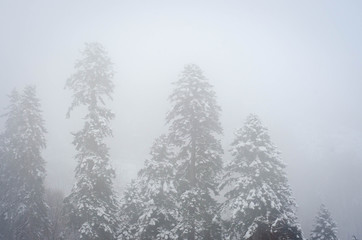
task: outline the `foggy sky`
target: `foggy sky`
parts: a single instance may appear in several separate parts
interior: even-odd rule
[[[82,127],[81,112],[76,112],[67,120],[65,115],[71,101],[70,92],[64,89],[65,81],[74,71],[73,67],[85,42],[97,41],[103,44],[113,62],[116,71],[114,101],[109,104],[117,116],[112,123],[114,138],[108,140],[111,151],[112,163],[117,172],[116,188],[120,190],[134,177],[148,155],[149,149],[154,139],[166,131],[165,115],[170,106],[167,99],[172,90],[172,82],[176,81],[185,64],[196,63],[201,67],[216,91],[218,103],[222,108],[223,142],[226,153],[233,138],[233,132],[243,125],[245,117],[250,113],[258,114],[270,131],[272,140],[281,150],[295,198],[299,206],[298,214],[307,237],[321,202],[326,203],[339,227],[340,237],[346,239],[353,233],[362,237],[362,105],[362,3],[358,1],[85,1],[0,1],[0,66],[0,102],[1,114],[8,103],[7,95],[15,88],[21,89],[28,84],[36,84],[47,129],[47,147],[43,155],[47,163],[47,186],[68,192],[72,186],[75,163],[71,132]],[[225,153],[225,162],[230,157]],[[2,129],[4,119],[0,119]]]

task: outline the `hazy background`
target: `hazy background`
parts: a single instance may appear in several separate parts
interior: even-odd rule
[[[117,171],[116,187],[120,191],[134,177],[146,158],[154,138],[166,130],[165,115],[169,108],[167,98],[184,65],[188,63],[197,63],[214,86],[222,109],[223,139],[225,150],[229,149],[234,130],[242,126],[245,118],[251,112],[259,115],[270,131],[272,139],[282,152],[283,158],[287,165],[288,176],[299,208],[298,213],[305,235],[308,236],[321,202],[326,203],[339,227],[339,234],[342,239],[351,239],[352,233],[362,238],[362,65],[362,1],[153,1],[2,1],[0,3],[0,110],[2,114],[8,103],[7,95],[15,88],[21,89],[27,84],[36,84],[46,123],[48,146],[43,155],[47,162],[47,186],[69,192],[73,181],[75,162],[73,157],[75,153],[70,132],[82,127],[81,115],[76,112],[68,120],[64,117],[71,100],[69,91],[63,89],[67,78],[74,72],[73,67],[85,42],[98,41],[104,45],[112,60],[116,71],[114,100],[110,105],[116,114],[116,118],[113,122],[114,138],[109,140],[112,162]],[[3,117],[0,122],[3,129]]]

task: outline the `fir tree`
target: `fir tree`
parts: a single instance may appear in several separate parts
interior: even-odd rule
[[[145,167],[139,171],[139,180],[142,186],[141,191],[144,195],[145,201],[145,207],[142,214],[139,219],[140,233],[141,239],[155,239],[171,239],[173,235],[171,231],[175,224],[176,217],[175,209],[176,191],[174,185],[175,168],[173,162],[173,156],[168,145],[168,140],[165,135],[163,135],[155,141],[151,149],[151,158],[145,162]]]
[[[141,239],[145,240],[168,239],[174,238],[172,231],[177,218],[175,209],[176,191],[174,185],[174,167],[172,153],[168,146],[168,140],[165,135],[161,135],[154,143],[151,149],[151,158],[145,161],[145,166],[139,171],[137,179],[131,185],[126,192],[124,198],[122,208],[122,215],[126,216],[123,237],[125,239]]]
[[[212,87],[203,74],[201,69],[194,64],[186,65],[179,79],[175,84],[177,86],[171,95],[170,100],[173,106],[166,119],[169,126],[170,141],[178,150],[176,157],[176,186],[180,200],[179,207],[181,217],[175,229],[175,233],[182,239],[218,239],[219,228],[215,224],[217,202],[213,199],[212,194],[217,194],[218,177],[222,167],[222,161],[221,156],[223,152],[220,142],[217,138],[222,132],[219,116],[221,109],[217,104],[215,94]]]
[[[3,237],[10,240],[31,240],[46,239],[49,232],[49,221],[47,215],[47,206],[44,200],[44,188],[43,184],[45,175],[45,162],[41,155],[41,151],[46,147],[46,144],[44,135],[46,132],[41,114],[40,103],[36,95],[35,87],[31,86],[27,86],[24,90],[21,96],[15,90],[10,97],[10,104],[5,125],[5,130],[1,138],[1,181],[2,185],[1,190],[1,229]]]
[[[13,191],[15,186],[17,185],[17,172],[16,163],[13,159],[15,158],[14,154],[17,150],[11,151],[11,145],[15,145],[16,141],[15,135],[18,134],[18,127],[20,124],[20,110],[19,108],[20,96],[17,90],[13,90],[9,97],[9,101],[10,103],[7,109],[9,111],[1,117],[7,117],[5,124],[5,130],[0,136],[0,180],[1,184],[0,193],[0,235],[1,239],[11,238],[11,220],[9,215],[16,205],[20,199],[18,199],[15,192]]]
[[[225,167],[225,173],[221,187],[227,190],[225,195],[226,199],[222,206],[223,215],[228,215],[227,224],[227,228],[225,234],[225,239],[264,239],[284,237],[288,239],[302,239],[301,232],[296,222],[295,207],[295,203],[291,196],[291,191],[287,181],[285,170],[285,165],[281,162],[278,151],[271,141],[267,130],[261,123],[258,117],[254,115],[249,115],[244,126],[244,127],[236,132],[231,151],[233,158],[231,162]]]
[[[91,43],[86,45],[85,49],[82,53],[82,58],[75,64],[76,72],[67,80],[66,87],[73,91],[73,101],[68,112],[68,116],[73,108],[81,105],[86,107],[87,112],[83,129],[73,134],[74,136],[73,144],[78,152],[75,157],[77,161],[75,176],[76,181],[69,196],[65,200],[65,210],[68,220],[68,229],[72,229],[80,239],[93,240],[104,240],[115,239],[118,224],[116,216],[118,204],[113,188],[113,180],[116,174],[110,164],[108,148],[104,142],[104,138],[111,136],[112,132],[109,123],[114,118],[114,114],[105,106],[104,97],[110,98],[113,91],[113,84],[112,82],[113,74],[112,64],[103,47],[97,43]]]
[[[120,207],[120,226],[118,240],[131,240],[138,239],[134,236],[138,235],[139,228],[137,224],[139,218],[143,211],[144,207],[144,202],[143,195],[141,192],[140,182],[136,179],[131,182],[127,187],[123,193],[123,197],[121,198]]]
[[[332,240],[338,240],[337,233],[337,228],[336,224],[333,220],[330,213],[327,209],[323,203],[320,208],[320,210],[316,218],[316,223],[310,235],[310,240],[327,240],[325,239]]]

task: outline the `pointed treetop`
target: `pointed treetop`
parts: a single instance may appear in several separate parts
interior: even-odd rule
[[[326,240],[324,239],[333,240],[338,240],[337,233],[337,226],[335,222],[333,220],[329,211],[324,204],[321,204],[319,212],[315,220],[316,222],[314,228],[311,233],[310,236],[310,240]]]
[[[4,200],[1,204],[1,212],[2,217],[6,216],[2,225],[6,226],[8,223],[9,236],[17,236],[17,239],[45,239],[48,232],[49,224],[47,214],[47,207],[44,201],[44,188],[43,184],[45,175],[45,162],[41,155],[41,150],[45,148],[46,143],[44,135],[46,131],[41,113],[40,102],[36,95],[36,90],[34,86],[26,86],[21,95],[15,90],[10,94],[10,105],[5,116],[7,116],[4,133],[1,136],[1,155],[6,157],[0,157],[0,179],[2,186],[0,197]],[[12,237],[4,237],[8,240]]]
[[[196,127],[208,131],[212,134],[222,134],[221,124],[219,120],[219,117],[221,110],[220,106],[216,103],[216,95],[211,84],[209,83],[207,78],[203,74],[201,68],[195,64],[189,64],[184,67],[178,80],[172,84],[177,85],[169,98],[170,101],[173,105],[166,117],[166,123],[170,124],[170,129],[176,136],[173,137],[185,136],[190,129]]]
[[[73,89],[73,101],[68,111],[67,116],[68,117],[73,108],[82,105],[94,108],[100,104],[105,105],[103,98],[105,96],[112,100],[112,94],[114,86],[112,80],[114,73],[112,65],[113,65],[104,48],[100,43],[86,43],[85,49],[81,53],[81,58],[76,62],[75,66],[76,72],[67,80],[65,88]]]
[[[222,211],[230,214],[230,224],[227,233],[230,238],[241,236],[245,239],[253,238],[264,239],[257,235],[263,232],[266,234],[279,234],[282,236],[292,235],[294,239],[301,239],[301,232],[298,225],[295,213],[295,202],[291,195],[291,190],[288,183],[285,171],[285,166],[280,159],[278,150],[271,141],[267,128],[263,126],[258,116],[251,114],[246,119],[244,126],[236,132],[231,151],[233,158],[225,168],[225,172],[221,186],[221,189],[228,187],[227,191],[225,194],[226,200],[222,207]]]

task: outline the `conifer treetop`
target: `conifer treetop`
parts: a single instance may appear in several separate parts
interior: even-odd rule
[[[66,85],[73,93],[73,100],[67,114],[67,118],[74,108],[80,106],[85,106],[87,111],[84,120],[84,125],[82,129],[72,134],[74,137],[73,144],[77,151],[76,158],[78,162],[75,171],[75,183],[69,196],[65,198],[65,211],[68,221],[67,226],[69,231],[78,234],[81,239],[94,240],[115,239],[118,226],[118,220],[115,213],[118,209],[118,201],[113,188],[113,180],[115,177],[115,172],[110,163],[109,149],[103,139],[112,135],[112,131],[110,127],[110,120],[114,118],[114,114],[106,107],[105,98],[112,99],[113,85],[112,81],[113,75],[112,63],[103,47],[98,43],[89,43],[81,53],[81,57],[75,64],[75,73],[67,80]]]
[[[243,127],[235,133],[235,138],[232,144],[231,153],[233,158],[226,166],[221,188],[225,188],[228,190],[225,195],[226,200],[222,206],[222,211],[230,214],[230,226],[228,230],[228,236],[235,237],[242,237],[247,240],[259,231],[268,232],[271,234],[288,233],[295,233],[301,239],[300,227],[296,222],[295,210],[296,206],[287,179],[285,171],[285,167],[280,158],[280,153],[271,141],[267,128],[263,126],[258,116],[251,114],[247,118]]]
[[[316,216],[314,229],[312,231],[310,235],[310,240],[338,240],[337,233],[337,226],[335,222],[333,220],[330,213],[324,204],[321,204],[319,212],[317,216]]]
[[[217,135],[223,134],[219,117],[221,109],[217,104],[216,99],[216,95],[211,85],[203,74],[202,70],[196,64],[187,64],[181,74],[179,80],[175,82],[175,88],[169,98],[172,106],[166,117],[166,121],[169,125],[169,137],[172,144],[180,148],[177,158],[178,169],[177,173],[181,179],[181,181],[186,180],[193,185],[197,184],[204,189],[211,189],[216,193],[217,177],[222,167],[221,155],[223,151],[220,141],[217,139]]]
[[[80,105],[88,106],[90,111],[100,105],[105,105],[104,98],[105,96],[112,100],[111,94],[113,93],[114,85],[112,81],[114,74],[112,63],[103,46],[99,43],[93,42],[95,43],[86,43],[86,47],[81,53],[81,58],[76,62],[75,67],[76,72],[67,80],[65,88],[70,88],[73,92],[73,100],[66,117],[68,117],[73,108]]]
[[[174,226],[177,213],[176,203],[176,190],[173,184],[174,180],[174,170],[173,155],[169,147],[167,135],[162,135],[154,141],[150,152],[151,158],[146,160],[143,168],[139,171],[137,179],[132,182],[126,190],[122,200],[121,211],[121,222],[120,239],[142,239],[140,240],[176,239],[172,231]]]
[[[191,128],[197,126],[205,129],[217,134],[222,134],[222,129],[219,120],[219,116],[221,109],[216,102],[216,95],[212,87],[212,86],[204,75],[200,67],[194,64],[187,64],[180,76],[179,80],[173,83],[176,86],[173,92],[170,96],[169,99],[173,106],[172,110],[167,114],[166,121],[168,123],[174,121],[171,126],[171,130],[178,131],[180,135],[189,135]]]
[[[16,235],[18,239],[45,239],[49,229],[49,220],[47,214],[47,206],[44,200],[44,188],[43,183],[45,176],[45,160],[41,157],[41,152],[46,146],[45,135],[46,131],[40,108],[40,102],[36,95],[36,90],[35,86],[26,86],[20,95],[15,89],[10,96],[10,103],[6,117],[5,130],[1,137],[0,179],[2,186],[0,190],[1,199],[0,212],[6,223],[3,222],[8,231],[6,239],[10,239]]]
[[[194,64],[188,64],[184,68],[178,80],[174,83],[175,87],[169,98],[172,106],[166,117],[166,121],[169,126],[169,138],[171,145],[176,148],[175,165],[176,170],[175,179],[175,185],[177,189],[180,219],[175,227],[174,231],[181,239],[211,239],[220,233],[218,225],[213,220],[216,213],[216,202],[211,193],[217,194],[217,189],[219,178],[222,168],[222,156],[223,150],[218,135],[222,134],[222,130],[219,118],[221,110],[216,101],[216,95],[211,84],[210,84],[200,68]]]

